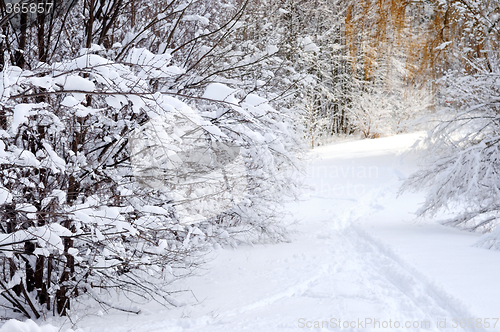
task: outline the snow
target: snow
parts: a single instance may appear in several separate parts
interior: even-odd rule
[[[181,19],[184,21],[196,21],[201,22],[199,23],[203,25],[207,25],[210,23],[209,19],[200,15],[186,15]]]
[[[13,319],[10,320],[0,328],[0,332],[57,332],[58,330],[55,326],[46,325],[41,327],[37,325],[34,321],[30,320],[24,322],[20,322]]]
[[[415,220],[414,213],[424,198],[423,194],[404,194],[397,196],[401,180],[416,170],[420,159],[418,152],[408,153],[408,149],[423,133],[417,133],[371,140],[345,141],[315,149],[311,152],[307,178],[309,189],[304,190],[301,201],[288,204],[289,220],[299,222],[292,226],[291,241],[286,243],[219,249],[208,260],[202,271],[173,285],[178,290],[190,289],[194,292],[175,293],[170,301],[179,307],[165,308],[152,304],[138,306],[141,312],[137,315],[111,311],[103,316],[93,313],[100,308],[87,308],[89,314],[79,318],[76,326],[86,332],[155,331],[323,331],[338,330],[347,323],[350,331],[500,331],[500,323],[495,327],[455,328],[453,319],[489,320],[492,325],[500,312],[500,288],[496,286],[500,273],[500,253],[474,247],[480,235],[442,226],[434,220]],[[0,331],[40,331],[6,329],[7,324],[18,327],[22,324],[8,321]],[[60,319],[51,323],[63,327],[62,331],[73,325]],[[393,328],[378,328],[374,322],[392,324]],[[417,328],[394,327],[398,324],[418,324]],[[428,327],[421,327],[422,322],[430,322]],[[166,248],[168,244],[162,243],[160,249]],[[447,217],[443,214],[436,219]]]
[[[148,212],[154,214],[164,215],[168,215],[168,211],[162,208],[163,207],[153,206],[143,206],[142,209],[143,212]]]
[[[116,109],[121,109],[123,106],[128,104],[128,101],[126,97],[122,95],[116,95],[114,96],[109,96],[105,98],[106,102],[109,106],[111,106]]]
[[[270,55],[277,53],[279,50],[279,48],[277,46],[273,45],[268,45],[267,48],[267,54]]]
[[[14,113],[12,125],[12,131],[15,131],[21,124],[25,123],[28,119],[29,113],[34,106],[33,104],[17,104],[14,109]]]
[[[12,202],[12,195],[5,187],[1,186],[0,187],[0,205],[2,205],[7,204]]]
[[[56,173],[60,172],[58,171],[62,171],[64,172],[66,165],[65,160],[60,157],[57,154],[52,148],[50,144],[43,142],[42,144],[45,149],[45,150],[49,156],[50,160],[50,168]]]
[[[310,37],[303,37],[305,38],[300,37],[298,40],[299,44],[304,48],[304,51],[309,52],[319,52],[320,50],[320,48],[312,41]]]
[[[446,48],[446,46],[447,46],[453,42],[451,41],[447,41],[449,42],[445,42],[441,44],[437,47],[434,49],[438,50],[442,50]]]
[[[64,77],[64,85],[63,89],[69,91],[73,90],[91,92],[95,90],[95,84],[92,82],[82,77],[74,75],[70,75],[72,76],[68,76]]]
[[[68,64],[69,69],[80,69],[97,67],[111,63],[112,62],[98,55],[94,54],[86,54],[81,56],[70,62],[69,66]],[[53,65],[55,69],[59,69],[57,65]],[[84,52],[86,52],[85,49]]]
[[[50,89],[52,86],[52,78],[46,76],[44,77],[33,77],[31,78],[31,82],[36,86],[41,87],[46,89]]]
[[[17,160],[15,160],[15,164],[25,166],[31,166],[37,168],[40,166],[40,162],[37,159],[35,155],[31,152],[27,150],[23,150],[20,154]]]
[[[21,322],[14,319],[11,319],[4,324],[0,329],[0,332],[84,332],[80,329],[75,330],[68,328],[62,330],[50,324],[37,325],[33,320],[28,320],[24,322]]]
[[[19,230],[12,233],[4,234],[0,234],[0,247],[9,246],[17,242],[21,242],[30,239],[35,239],[41,248],[48,247],[52,249],[56,249],[63,253],[64,247],[61,236],[71,236],[73,233],[66,228],[56,223],[48,225],[46,225],[39,227],[30,227],[25,230]],[[28,209],[28,211],[33,211],[30,207],[15,207],[19,211],[20,208]],[[34,211],[37,211],[35,207]]]
[[[203,98],[211,99],[212,100],[223,101],[235,104],[239,103],[234,96],[237,90],[231,88],[226,85],[219,83],[213,83],[208,85],[203,95]]]
[[[70,108],[75,106],[79,104],[81,101],[72,96],[66,96],[62,102],[61,101],[61,105],[66,107],[70,107]]]
[[[269,111],[273,111],[273,109],[271,105],[269,105],[267,100],[255,94],[249,94],[241,104],[242,107],[247,110],[251,113],[260,116],[264,115],[265,113]]]

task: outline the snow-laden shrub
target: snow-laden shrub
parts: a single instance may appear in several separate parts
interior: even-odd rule
[[[444,101],[448,106],[442,109],[440,122],[429,134],[428,138],[421,145],[427,149],[425,167],[410,177],[403,186],[404,189],[416,188],[423,189],[427,192],[426,200],[417,213],[431,216],[444,209],[451,211],[456,216],[451,219],[442,221],[442,223],[473,231],[490,232],[498,225],[500,206],[500,183],[499,179],[500,165],[500,122],[498,97],[500,92],[500,76],[498,71],[481,70],[473,74],[465,74],[461,71],[451,71],[440,82],[446,87],[443,94]],[[494,236],[490,234],[480,241],[480,245],[498,247],[498,230]]]
[[[54,307],[61,315],[69,309],[71,298],[89,297],[108,307],[131,311],[108,301],[102,292],[122,292],[136,299],[152,300],[173,305],[180,305],[171,295],[167,284],[191,272],[200,262],[199,254],[214,244],[283,239],[284,229],[279,223],[279,206],[286,194],[292,193],[295,183],[289,170],[295,167],[295,158],[289,151],[294,148],[294,135],[282,115],[256,94],[248,94],[241,100],[236,99],[237,91],[223,84],[210,84],[190,106],[172,92],[152,88],[149,83],[155,79],[172,79],[184,71],[172,63],[170,54],[156,55],[144,49],[132,49],[124,63],[117,63],[90,52],[75,59],[47,65],[43,64],[31,71],[9,65],[2,73],[1,104],[3,108],[0,147],[0,205],[2,212],[0,223],[0,257],[5,278],[0,284],[2,295],[9,305],[30,317]],[[152,166],[153,176],[147,179],[142,172]],[[145,138],[150,133],[160,136]],[[159,143],[159,150],[150,148]],[[148,158],[152,162],[140,163]]]

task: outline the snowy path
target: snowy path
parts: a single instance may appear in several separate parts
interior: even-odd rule
[[[102,317],[86,317],[77,323],[85,331],[173,331],[335,331],[349,322],[348,331],[500,331],[500,327],[485,329],[481,327],[462,328],[453,322],[454,318],[495,318],[490,316],[474,316],[461,292],[458,297],[438,283],[425,271],[415,268],[413,262],[399,254],[398,247],[381,240],[385,230],[393,242],[408,235],[405,230],[420,227],[410,222],[401,224],[401,219],[412,220],[412,215],[420,196],[408,195],[395,199],[399,178],[412,171],[415,163],[411,158],[401,159],[397,155],[413,143],[416,135],[377,140],[345,143],[318,149],[321,158],[312,162],[308,181],[314,189],[302,202],[290,204],[289,210],[300,222],[295,225],[294,242],[232,250],[219,250],[216,257],[208,264],[206,274],[186,280],[183,286],[192,289],[200,303],[172,310],[150,306],[139,316],[112,313]],[[388,233],[389,225],[396,220],[400,223],[401,233]],[[493,253],[489,260],[500,266],[500,255]],[[477,239],[476,235],[460,235],[458,239]],[[484,272],[499,277],[500,272],[496,269]],[[457,231],[444,229],[444,236],[451,236]],[[398,206],[397,210],[390,210],[389,204]],[[442,327],[446,318],[447,328]],[[491,312],[500,308],[497,304]],[[462,245],[469,250],[469,244]],[[490,297],[495,298],[495,290]]]

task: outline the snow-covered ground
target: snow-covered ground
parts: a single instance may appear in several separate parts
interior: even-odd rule
[[[372,140],[349,141],[314,149],[307,181],[311,188],[305,191],[302,201],[289,204],[290,218],[297,218],[290,243],[218,250],[203,271],[176,286],[180,289],[191,289],[198,302],[191,300],[191,305],[169,310],[150,303],[139,315],[128,315],[117,311],[102,315],[72,315],[74,326],[67,325],[61,330],[81,328],[84,332],[117,331],[151,332],[158,331],[333,331],[342,329],[348,331],[500,331],[500,289],[497,285],[500,275],[500,253],[473,247],[480,235],[463,232],[439,225],[433,220],[416,220],[413,214],[424,195],[407,193],[397,197],[400,180],[415,170],[419,159],[418,154],[404,154],[421,134],[410,134]],[[6,324],[0,332],[17,331],[12,322]],[[51,321],[57,326],[60,321]]]

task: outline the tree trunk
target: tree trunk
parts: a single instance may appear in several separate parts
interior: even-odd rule
[[[70,310],[70,300],[68,292],[68,283],[71,277],[74,273],[74,257],[68,253],[69,249],[73,247],[73,243],[74,241],[70,238],[64,238],[64,245],[66,261],[66,265],[61,275],[61,278],[59,282],[60,288],[56,293],[57,311],[60,316],[67,316],[67,310]],[[71,220],[66,220],[63,226],[69,229],[71,225]]]
[[[20,33],[18,49],[15,53],[15,62],[18,67],[23,68],[24,68],[26,63],[25,60],[24,53],[26,46],[27,24],[27,13],[21,13],[20,16]]]
[[[38,26],[38,32],[37,36],[38,46],[38,55],[39,61],[43,62],[47,62],[47,52],[45,42],[45,18],[46,16],[44,11],[41,12],[43,13],[39,13],[37,14]],[[42,4],[45,1],[41,1]]]

